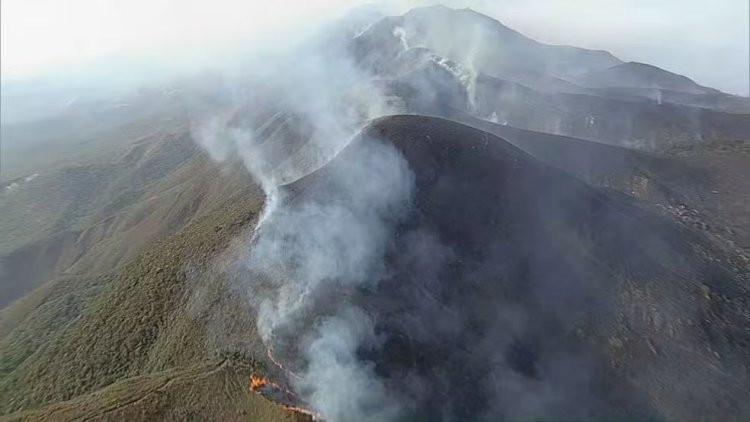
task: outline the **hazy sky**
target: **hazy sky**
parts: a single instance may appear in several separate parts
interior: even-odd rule
[[[366,3],[358,0],[263,0],[2,0],[0,31],[2,78],[21,77],[54,70],[60,66],[123,53],[157,51],[210,50],[212,46],[234,42],[246,42],[295,36],[289,28],[321,21],[353,5]],[[701,83],[734,93],[748,95],[750,51],[749,38],[750,0],[460,0],[439,2],[427,0],[389,0],[388,4],[392,12],[399,12],[414,4],[442,3],[459,7],[467,6],[492,15],[507,25],[541,41],[608,50],[624,60],[647,62],[688,76]]]

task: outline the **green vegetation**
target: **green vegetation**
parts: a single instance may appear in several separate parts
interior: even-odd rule
[[[178,104],[174,104],[159,98],[142,98],[140,104],[125,108],[104,104],[93,104],[53,117],[31,122],[4,124],[0,127],[0,136],[3,141],[0,145],[0,178],[3,184],[16,178],[35,173],[48,172],[66,167],[100,163],[111,161],[113,154],[130,144],[135,140],[153,138],[161,133],[171,133],[184,131],[186,119]]]
[[[38,240],[47,238],[63,231],[80,229],[91,223],[89,218],[98,212],[116,212],[133,203],[148,190],[149,185],[161,179],[179,167],[196,154],[196,149],[186,133],[174,133],[143,141],[143,148],[138,144],[129,147],[140,152],[139,156],[120,153],[120,158],[96,163],[69,166],[50,171],[40,170],[28,181],[24,178],[17,179],[18,186],[12,186],[13,181],[7,183],[0,197],[0,233],[4,234],[0,242],[0,253],[5,253]]]
[[[250,222],[257,203],[251,205],[246,200],[214,217],[207,217],[125,266],[114,282],[111,290],[100,296],[77,318],[71,324],[63,326],[29,358],[14,367],[10,361],[3,364],[5,374],[0,382],[1,409],[7,412],[67,399],[93,391],[125,377],[173,367],[177,364],[192,362],[204,357],[204,345],[200,340],[191,345],[183,341],[173,350],[158,343],[170,340],[163,333],[169,319],[174,319],[187,300],[185,285],[188,279],[187,264],[195,271],[205,270],[210,260],[228,241],[227,230],[235,231]],[[2,352],[3,357],[28,354],[28,349],[18,353],[12,350]],[[183,340],[189,340],[198,333],[183,333]],[[162,348],[164,353],[151,355],[152,348]],[[25,328],[24,323],[9,335]],[[198,331],[202,327],[190,327]]]
[[[127,420],[192,421],[218,420],[225,421],[296,421],[307,419],[288,411],[260,396],[247,391],[248,370],[230,361],[226,360],[186,368],[169,370],[119,381],[99,391],[67,401],[57,403],[35,410],[14,414],[0,420],[15,421],[76,420],[118,421]]]
[[[263,372],[265,355],[247,305],[227,290],[220,272],[214,270],[215,259],[228,251],[232,239],[251,228],[264,198],[241,167],[219,168],[197,149],[183,123],[170,111],[156,114],[150,111],[143,116],[110,116],[102,121],[77,116],[3,128],[3,179],[0,194],[0,401],[0,420],[146,420],[295,420],[299,417],[247,389],[250,372]]]
[[[241,194],[227,200],[218,208],[127,264],[116,274],[89,278],[73,277],[55,280],[7,308],[0,315],[0,413],[28,411],[14,416],[39,420],[50,417],[65,419],[84,417],[113,418],[202,419],[216,410],[228,420],[257,417],[261,420],[284,420],[294,416],[248,391],[246,385],[250,370],[263,371],[264,350],[260,346],[248,307],[224,288],[222,277],[213,270],[214,259],[230,246],[230,240],[251,228],[261,205],[259,198]],[[238,349],[231,350],[233,342],[215,338],[223,334],[230,335]],[[256,345],[255,352],[247,355],[247,345]],[[29,411],[53,403],[57,404]]]
[[[242,192],[258,197],[258,192],[244,170],[237,168],[222,168],[212,163],[197,148],[185,130],[172,133],[164,133],[136,140],[122,146],[105,162],[82,164],[41,173],[30,181],[23,180],[16,186],[0,194],[0,307],[20,297],[42,283],[60,274],[96,274],[112,272],[160,239],[178,231],[198,217],[211,211],[228,197]]]

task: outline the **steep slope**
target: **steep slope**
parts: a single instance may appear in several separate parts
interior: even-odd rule
[[[224,287],[222,281],[212,270],[212,261],[230,245],[230,240],[251,227],[263,199],[240,193],[222,204],[221,209],[207,215],[128,264],[115,274],[86,280],[80,278],[55,281],[0,312],[0,408],[4,414],[21,410],[27,411],[6,416],[8,420],[76,420],[89,417],[96,420],[153,419],[175,420],[217,418],[224,420],[305,420],[306,416],[285,410],[250,391],[248,383],[251,372],[264,372],[266,356],[264,348],[254,349],[255,328],[246,306]]]
[[[385,277],[373,288],[348,290],[347,286],[317,293],[308,320],[352,303],[375,320],[378,343],[363,345],[358,355],[365,365],[372,365],[383,384],[404,405],[407,419],[437,420],[567,418],[738,419],[746,412],[748,378],[744,369],[750,355],[747,333],[748,271],[725,264],[731,257],[698,234],[650,212],[624,196],[591,187],[558,170],[547,167],[506,142],[486,132],[444,120],[415,116],[396,116],[378,120],[334,160],[318,172],[290,186],[287,206],[301,205],[331,196],[332,177],[368,152],[367,144],[382,142],[399,150],[415,176],[415,190],[411,209],[388,243]],[[284,353],[294,367],[305,367],[305,357],[293,354],[293,347]],[[280,340],[282,346],[304,335],[304,325]]]

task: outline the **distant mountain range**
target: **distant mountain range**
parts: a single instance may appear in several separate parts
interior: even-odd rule
[[[355,39],[352,47],[363,66],[393,81],[394,94],[405,98],[413,109],[436,114],[447,114],[449,109],[470,109],[470,113],[501,123],[528,129],[647,149],[657,149],[671,145],[720,140],[740,140],[750,129],[750,99],[726,94],[697,84],[688,78],[648,65],[623,62],[607,52],[542,44],[530,39],[492,19],[467,9],[457,10],[437,6],[412,10],[402,17],[388,17],[379,21]],[[440,92],[442,97],[438,102],[418,97],[426,92]],[[455,31],[445,31],[449,27],[462,28]]]

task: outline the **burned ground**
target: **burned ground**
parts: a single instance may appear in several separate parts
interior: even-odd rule
[[[328,187],[327,173],[339,163],[356,159],[360,143],[380,141],[394,145],[404,156],[414,174],[416,191],[411,210],[390,241],[387,274],[375,290],[355,291],[353,301],[375,319],[383,343],[365,345],[359,358],[375,365],[377,375],[408,406],[413,418],[454,420],[480,418],[684,418],[737,419],[747,410],[742,403],[749,380],[742,375],[748,358],[747,272],[725,264],[731,257],[698,234],[652,212],[631,198],[594,187],[540,162],[494,135],[449,121],[417,116],[395,116],[376,121],[328,166],[289,187],[292,202],[323,194]],[[341,292],[331,292],[328,299],[341,301]]]

